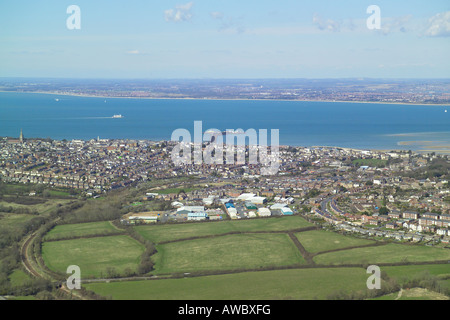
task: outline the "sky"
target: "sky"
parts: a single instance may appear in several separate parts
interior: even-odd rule
[[[191,0],[69,0],[1,0],[0,5],[0,77],[111,78],[146,78],[150,79],[191,78],[450,78],[450,1],[446,0],[318,0],[314,1],[292,0]],[[379,29],[370,29],[367,24],[375,12],[366,10],[372,5],[379,7]],[[79,7],[79,30],[67,27],[75,23],[73,11],[66,11],[71,4]]]

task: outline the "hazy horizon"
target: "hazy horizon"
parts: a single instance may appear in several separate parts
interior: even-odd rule
[[[269,80],[302,80],[306,81],[311,80],[318,81],[320,80],[325,81],[338,80],[361,81],[381,81],[385,80],[394,81],[394,80],[401,81],[412,81],[421,80],[434,81],[432,80],[441,81],[450,80],[450,76],[444,77],[412,77],[408,78],[388,77],[362,77],[364,76],[356,77],[312,77],[308,78],[304,77],[263,77],[259,78],[253,77],[239,77],[241,78],[233,77],[196,77],[198,78],[180,77],[166,78],[160,77],[156,78],[136,77],[113,77],[109,78],[95,77],[57,77],[35,76],[30,77],[26,76],[0,76],[0,80],[16,80],[14,79],[22,80],[75,80],[112,81],[117,80],[122,81],[132,80],[147,81],[188,81],[192,80],[197,81],[205,81],[209,80],[218,81],[223,80],[229,81],[233,80],[237,81],[244,80],[256,80],[260,81]]]

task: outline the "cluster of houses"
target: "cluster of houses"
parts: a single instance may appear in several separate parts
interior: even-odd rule
[[[115,188],[124,187],[135,181],[144,181],[148,179],[148,175],[152,172],[152,177],[166,177],[166,174],[172,174],[170,167],[170,159],[157,142],[141,140],[114,140],[102,139],[61,141],[55,140],[29,139],[23,140],[4,138],[0,140],[0,173],[1,179],[8,182],[41,184],[58,187],[86,190],[94,190],[99,193]]]
[[[280,146],[280,166],[277,176],[260,176],[258,167],[253,165],[197,165],[175,166],[170,157],[171,141],[154,142],[145,140],[114,140],[102,139],[62,141],[39,139],[24,139],[22,133],[19,139],[0,138],[0,179],[9,182],[45,184],[52,186],[81,189],[90,195],[129,185],[134,182],[156,179],[191,176],[205,184],[218,181],[226,182],[220,185],[210,185],[203,190],[170,194],[147,193],[142,200],[160,199],[172,202],[173,210],[169,212],[145,212],[129,214],[123,219],[130,223],[159,221],[173,217],[186,220],[222,219],[226,216],[233,219],[295,214],[289,206],[295,202],[302,205],[311,206],[314,214],[335,225],[372,226],[378,232],[426,232],[443,237],[449,237],[450,209],[448,182],[437,178],[421,180],[403,176],[399,173],[412,172],[428,164],[435,159],[436,155],[414,154],[407,152],[387,152],[328,147],[302,147]],[[390,210],[389,215],[375,214],[381,199],[371,192],[384,188],[396,188],[405,192],[387,196],[387,206]],[[334,200],[330,202],[330,212],[319,207],[323,197],[343,194],[350,199],[351,210],[340,209]],[[362,166],[356,169],[352,163],[353,158],[364,159],[375,159],[390,161],[384,168]],[[413,210],[440,212],[436,213],[396,212],[395,207],[400,203]],[[314,190],[320,195],[311,195]],[[178,184],[172,188],[184,187]]]
[[[398,211],[390,212],[386,215],[381,215],[377,214],[372,216],[366,215],[361,215],[356,220],[355,215],[351,215],[351,219],[348,219],[349,216],[337,207],[336,202],[332,200],[330,203],[331,213],[326,210],[321,210],[318,208],[313,208],[312,213],[329,223],[334,225],[339,229],[359,233],[370,236],[388,237],[400,240],[423,241],[429,241],[433,240],[437,242],[449,243],[450,237],[450,214],[421,213],[410,211],[400,212]],[[422,236],[422,232],[429,233]],[[366,228],[367,225],[372,227]]]
[[[443,236],[436,234],[423,234],[405,231],[403,230],[393,231],[395,232],[385,230],[369,229],[354,225],[341,223],[336,225],[336,229],[365,236],[372,237],[388,238],[400,241],[425,242],[429,242],[449,244],[450,242],[450,236]]]

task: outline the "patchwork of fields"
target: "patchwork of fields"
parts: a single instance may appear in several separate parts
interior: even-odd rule
[[[205,223],[193,223],[171,224],[148,226],[139,226],[135,227],[137,232],[147,239],[155,243],[162,243],[170,241],[178,241],[184,239],[189,239],[193,237],[199,237],[219,235],[230,233],[259,232],[271,232],[295,230],[315,226],[299,216],[287,216],[285,217],[259,219],[239,220],[233,220],[217,221]]]
[[[194,223],[153,225],[130,227],[145,241],[152,241],[157,251],[150,257],[154,268],[146,275],[158,280],[128,281],[84,284],[86,288],[104,296],[109,296],[116,299],[324,299],[329,295],[340,290],[348,293],[365,290],[368,276],[365,267],[370,264],[379,264],[386,274],[400,280],[428,271],[432,274],[442,276],[441,285],[448,286],[450,270],[450,249],[406,244],[377,242],[373,240],[357,238],[319,229],[299,216],[235,221],[200,222]],[[64,273],[68,265],[80,265],[83,278],[93,277],[97,278],[106,277],[112,268],[120,274],[137,268],[145,248],[143,244],[106,222],[57,226],[45,236],[42,246],[42,254],[45,264],[50,270]]]

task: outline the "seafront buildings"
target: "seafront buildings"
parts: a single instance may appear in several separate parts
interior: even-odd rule
[[[449,182],[440,175],[423,178],[419,173],[430,164],[437,162],[449,164],[449,157],[445,155],[427,154],[418,154],[407,151],[384,151],[361,150],[333,147],[302,147],[280,146],[279,172],[272,176],[262,176],[259,165],[252,164],[208,165],[209,164],[174,166],[170,154],[175,143],[167,141],[91,139],[87,141],[81,140],[60,141],[47,139],[25,139],[22,134],[20,139],[0,138],[0,177],[2,181],[16,183],[27,183],[80,190],[87,197],[96,195],[144,181],[183,177],[193,177],[208,187],[181,193],[148,193],[143,200],[158,199],[171,202],[174,208],[173,214],[181,207],[185,210],[173,216],[169,211],[168,216],[184,217],[188,220],[219,219],[222,213],[233,219],[296,214],[307,214],[342,230],[398,239],[417,239],[417,232],[429,235],[432,241],[448,241],[450,218],[450,195]],[[149,221],[159,221],[154,213],[144,212]],[[181,183],[170,186],[174,188],[184,187]],[[132,220],[140,219],[137,215]]]

